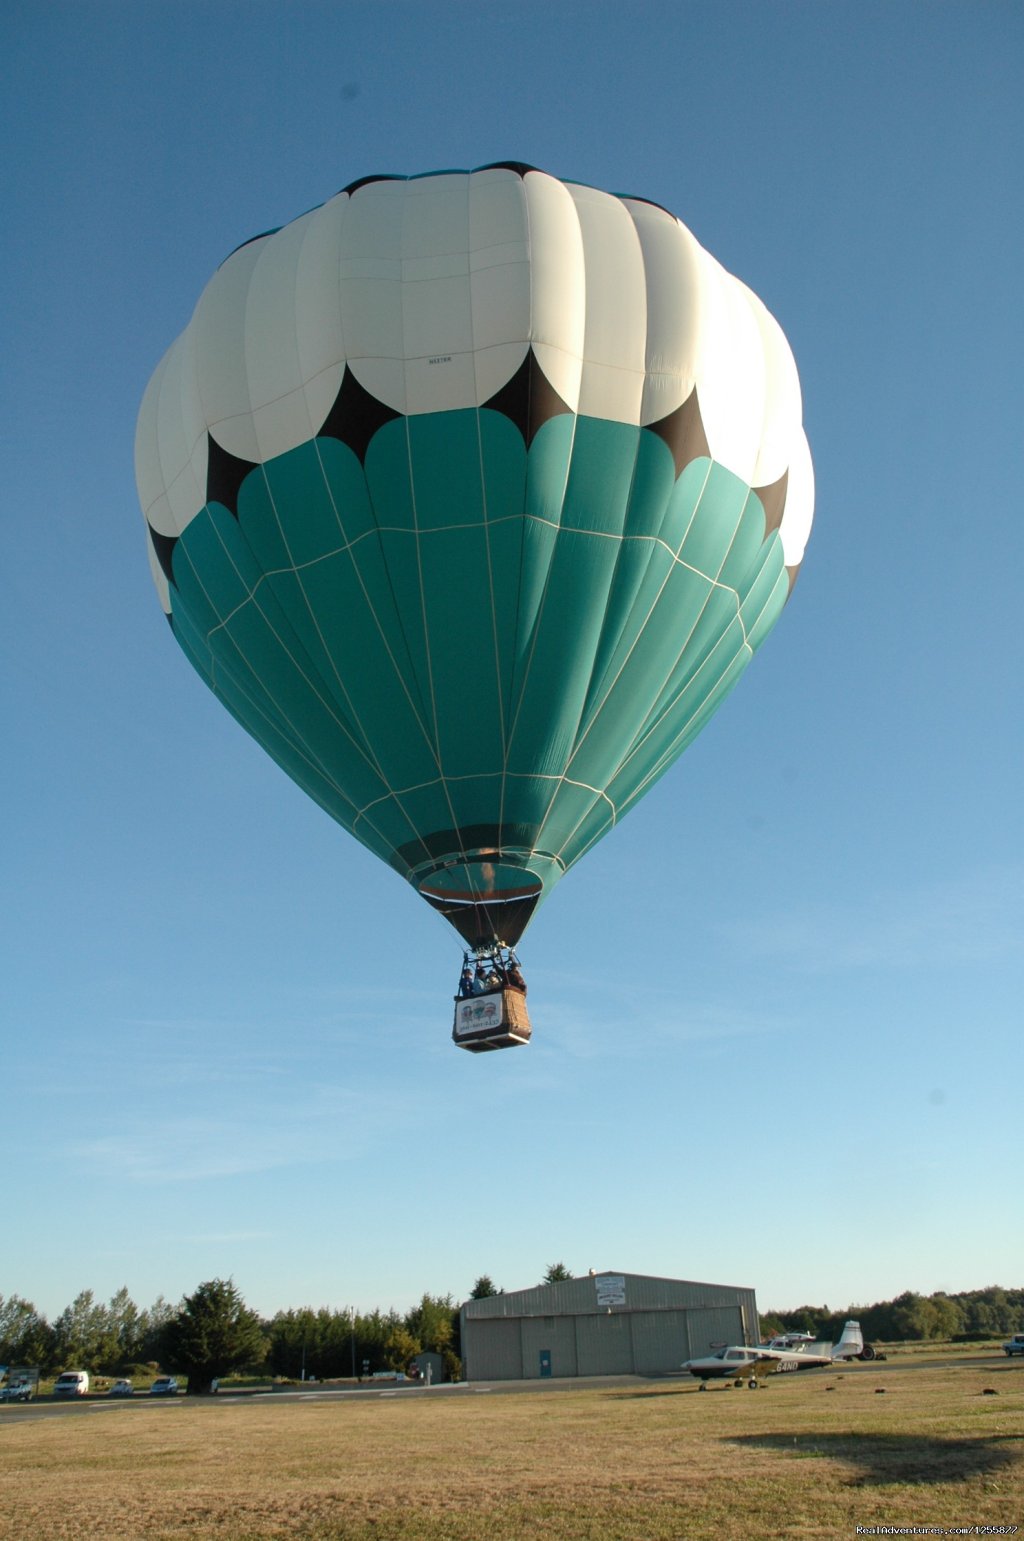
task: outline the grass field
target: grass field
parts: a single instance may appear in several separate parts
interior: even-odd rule
[[[855,1536],[857,1526],[1006,1527],[1024,1538],[1024,1365],[973,1354],[946,1364],[890,1363],[775,1377],[761,1390],[709,1388],[675,1379],[491,1395],[466,1388],[409,1391],[387,1398],[216,1400],[69,1409],[57,1416],[0,1415],[0,1534],[15,1541],[30,1537],[245,1541],[273,1537],[400,1541],[662,1541],[696,1538]]]

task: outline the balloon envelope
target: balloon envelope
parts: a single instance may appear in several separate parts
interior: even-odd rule
[[[292,223],[241,246],[218,270],[148,386],[137,427],[136,466],[155,583],[178,642],[211,689],[289,775],[338,822],[398,871],[472,943],[517,940],[542,897],[672,764],[726,696],[780,615],[801,560],[813,509],[813,480],[793,357],[775,320],[665,209],[514,165],[358,182]]]

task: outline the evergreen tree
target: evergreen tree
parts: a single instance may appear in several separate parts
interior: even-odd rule
[[[92,1290],[87,1289],[80,1292],[56,1319],[53,1325],[55,1340],[55,1355],[62,1368],[73,1368],[99,1373],[104,1367],[105,1351],[109,1347],[110,1331],[110,1314],[107,1307],[95,1301]]]
[[[97,1367],[102,1373],[113,1376],[123,1373],[140,1359],[143,1346],[143,1315],[131,1298],[126,1287],[122,1287],[112,1298],[104,1310],[105,1321],[99,1346]]]
[[[200,1285],[193,1295],[186,1297],[179,1312],[166,1324],[161,1339],[161,1361],[166,1367],[188,1377],[188,1394],[209,1394],[214,1381],[235,1370],[262,1364],[266,1357],[267,1344],[259,1317],[247,1307],[232,1280],[213,1280]]]
[[[323,1377],[324,1313],[316,1313],[309,1306],[297,1310],[279,1311],[270,1324],[268,1364],[274,1374],[293,1379]]]
[[[419,1340],[421,1349],[439,1353],[451,1347],[454,1333],[454,1318],[458,1313],[451,1296],[435,1297],[424,1293],[419,1304],[406,1315],[404,1325],[412,1337]]]
[[[32,1303],[16,1295],[5,1298],[0,1295],[0,1362],[9,1365],[19,1364],[47,1369],[52,1368],[56,1361],[55,1335],[45,1317],[38,1312]]]
[[[177,1313],[175,1307],[161,1295],[151,1306],[141,1312],[138,1327],[138,1340],[133,1362],[140,1364],[155,1364],[159,1362],[160,1349],[164,1330]]]

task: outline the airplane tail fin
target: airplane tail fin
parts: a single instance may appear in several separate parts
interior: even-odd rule
[[[859,1322],[854,1320],[849,1320],[845,1323],[840,1340],[832,1347],[832,1356],[833,1360],[847,1359],[857,1357],[863,1351],[864,1342]]]

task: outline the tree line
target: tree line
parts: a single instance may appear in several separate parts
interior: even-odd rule
[[[811,1332],[818,1339],[837,1340],[846,1319],[858,1319],[865,1340],[887,1342],[942,1340],[965,1341],[1005,1336],[1024,1329],[1024,1289],[1005,1289],[996,1285],[955,1295],[940,1291],[926,1296],[909,1290],[890,1300],[869,1305],[850,1305],[845,1311],[833,1312],[826,1306],[802,1306],[793,1311],[768,1313],[761,1318],[764,1337],[785,1331]]]
[[[106,1304],[97,1300],[91,1290],[82,1291],[51,1323],[30,1301],[16,1295],[0,1298],[0,1366],[31,1365],[48,1374],[70,1367],[112,1377],[160,1369],[184,1373],[193,1381],[212,1380],[233,1370],[264,1370],[282,1378],[329,1379],[403,1370],[424,1350],[440,1354],[449,1380],[461,1374],[460,1314],[453,1297],[425,1295],[406,1313],[305,1307],[280,1311],[272,1318],[261,1318],[248,1308],[232,1280],[212,1280],[173,1307],[162,1295],[151,1307],[140,1309],[123,1287]],[[483,1298],[501,1293],[487,1274],[478,1277],[469,1298]],[[541,1282],[550,1283],[573,1277],[564,1263],[549,1264]]]
[[[175,1307],[162,1298],[141,1310],[123,1287],[105,1304],[86,1289],[51,1322],[28,1301],[16,1295],[0,1298],[0,1365],[33,1365],[47,1375],[71,1366],[104,1376],[135,1375],[158,1369],[187,1375],[191,1392],[209,1390],[213,1380],[233,1372],[266,1373],[288,1379],[335,1379],[406,1370],[416,1355],[428,1350],[441,1356],[447,1379],[461,1375],[460,1314],[453,1297],[425,1295],[407,1312],[303,1307],[281,1311],[265,1319],[249,1308],[232,1280],[205,1281]],[[889,1301],[833,1312],[826,1306],[804,1306],[788,1312],[771,1312],[761,1317],[762,1336],[802,1330],[822,1339],[836,1340],[847,1317],[859,1319],[865,1339],[884,1342],[1001,1337],[1024,1329],[1024,1289],[989,1288],[958,1294],[905,1292]],[[477,1299],[502,1293],[487,1274],[478,1277],[469,1298]],[[550,1264],[541,1282],[550,1283],[573,1278],[563,1263]]]
[[[208,1389],[213,1380],[236,1371],[266,1372],[283,1378],[327,1379],[403,1370],[423,1350],[441,1354],[448,1379],[460,1376],[459,1307],[451,1297],[426,1295],[406,1313],[303,1308],[279,1312],[267,1320],[248,1308],[232,1280],[211,1280],[173,1307],[161,1297],[149,1308],[139,1309],[123,1288],[104,1304],[86,1289],[51,1323],[28,1301],[16,1295],[0,1299],[0,1365],[31,1365],[48,1374],[72,1367],[105,1376],[136,1376],[158,1369],[187,1375],[192,1390]]]

